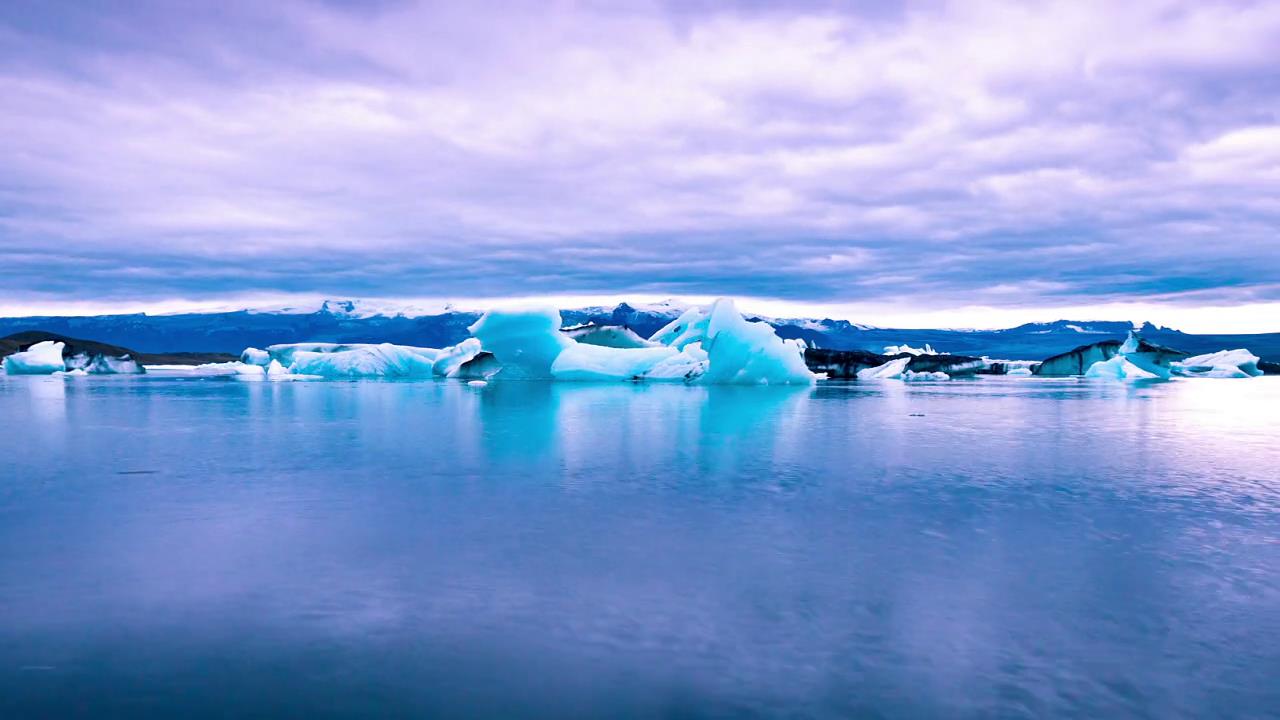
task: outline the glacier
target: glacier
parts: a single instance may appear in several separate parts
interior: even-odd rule
[[[50,374],[67,370],[63,357],[64,343],[53,341],[42,341],[31,346],[25,351],[14,353],[4,358],[3,365],[6,374],[14,375],[35,374]]]

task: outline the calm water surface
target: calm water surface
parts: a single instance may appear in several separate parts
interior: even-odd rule
[[[0,717],[886,717],[1279,717],[1280,698],[1280,380],[1185,381],[1159,385],[992,379],[932,384],[829,385],[799,390],[509,383],[477,388],[454,382],[265,384],[156,378],[0,378]]]

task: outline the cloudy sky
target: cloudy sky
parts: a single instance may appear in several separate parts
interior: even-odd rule
[[[158,310],[310,297],[435,298],[740,296],[764,310],[813,310],[878,324],[996,326],[1032,319],[1151,319],[1192,329],[1280,331],[1280,4],[1273,2],[824,2],[518,3],[426,2],[67,2],[5,0],[0,18],[0,312]]]

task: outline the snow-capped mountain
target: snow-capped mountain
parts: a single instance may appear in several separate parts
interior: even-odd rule
[[[363,300],[327,300],[310,305],[162,315],[133,314],[80,317],[38,317],[0,318],[0,337],[21,331],[38,330],[129,347],[142,352],[238,352],[245,347],[302,341],[381,342],[434,347],[453,345],[468,336],[467,327],[481,316],[479,309],[461,309],[449,305],[413,306]],[[798,338],[820,348],[878,351],[889,345],[931,346],[941,352],[1015,359],[1039,359],[1107,338],[1123,339],[1134,325],[1127,322],[1061,320],[998,330],[894,329],[829,318],[772,318],[749,314],[749,319],[770,323],[783,338]],[[689,306],[676,301],[563,309],[561,314],[566,325],[590,323],[626,326],[645,338],[680,315]],[[1145,323],[1137,328],[1147,339],[1192,352],[1211,352],[1227,347],[1247,347],[1265,359],[1280,359],[1280,333],[1253,335],[1191,335]]]

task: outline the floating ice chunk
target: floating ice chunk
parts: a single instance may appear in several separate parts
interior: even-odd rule
[[[1219,378],[1244,378],[1260,376],[1264,373],[1258,368],[1259,358],[1246,349],[1235,349],[1189,357],[1183,360],[1171,363],[1174,374],[1192,377]]]
[[[25,351],[14,353],[4,358],[3,367],[6,373],[11,375],[30,374],[49,374],[67,370],[63,358],[64,343],[53,341],[43,341],[34,344]]]
[[[571,346],[574,341],[560,332],[561,318],[557,309],[544,309],[489,311],[468,329],[480,341],[485,350],[493,354],[501,365],[500,378],[550,378],[552,365],[563,350]]]
[[[692,343],[701,343],[707,339],[707,331],[711,313],[709,309],[705,309],[698,307],[691,307],[651,336],[650,341],[680,349]]]
[[[1117,380],[1158,379],[1162,376],[1150,372],[1130,361],[1129,357],[1122,355],[1117,355],[1107,360],[1096,362],[1088,368],[1084,376],[1088,378],[1095,378]]]
[[[643,380],[660,363],[682,353],[671,347],[621,348],[584,344],[575,342],[560,353],[551,367],[552,376],[560,380],[592,381],[615,380]]]
[[[906,371],[906,367],[910,361],[910,357],[903,357],[897,359],[891,360],[881,365],[875,367],[862,369],[857,372],[857,379],[864,380],[901,379]]]
[[[240,359],[242,363],[254,365],[268,366],[272,359],[271,354],[267,351],[252,347],[248,347],[242,353]]]
[[[704,375],[709,363],[708,355],[702,348],[700,343],[692,343],[685,346],[676,354],[661,360],[652,367],[645,376],[645,380],[649,381],[684,382],[692,382]]]
[[[467,382],[467,386],[478,387],[485,387],[488,383],[483,380],[471,380]]]
[[[700,368],[703,361],[697,354],[678,360],[673,356],[660,372],[697,373],[697,382],[716,384],[809,384],[817,378],[804,363],[802,342],[789,342],[779,338],[771,326],[763,322],[749,322],[739,314],[730,299],[718,299],[708,309],[690,308],[652,336],[650,340],[681,350],[697,344],[700,352],[706,354],[705,369]],[[659,368],[654,368],[649,377],[657,378]]]
[[[459,344],[441,349],[436,356],[433,367],[433,375],[441,377],[451,377],[458,376],[463,365],[474,359],[483,350],[480,341],[474,338],[468,338]]]
[[[58,371],[52,374],[70,377],[81,377],[90,375],[87,371],[81,368],[75,368],[65,371]]]
[[[268,380],[276,381],[289,379],[294,376],[290,371],[283,366],[278,360],[272,359],[266,367],[265,374]]]
[[[208,363],[195,366],[184,366],[162,365],[150,366],[150,371],[173,372],[180,372],[197,376],[210,377],[222,377],[265,378],[265,367],[247,364],[237,361],[230,362]]]
[[[616,348],[645,348],[657,346],[661,343],[646,340],[627,327],[615,325],[597,325],[593,323],[580,325],[562,328],[561,332],[581,344],[602,346]]]
[[[432,377],[436,350],[383,343],[385,344],[352,346],[348,349],[329,349],[329,351],[293,350],[290,354],[293,360],[289,367],[290,373],[331,378],[381,377],[394,378]],[[283,365],[283,360],[275,356],[276,361]]]
[[[289,367],[293,364],[295,354],[300,352],[321,353],[335,353],[379,347],[384,347],[389,344],[358,343],[306,342],[302,343],[278,344],[268,346],[267,350],[269,357],[279,360],[283,366]],[[393,346],[429,359],[433,361],[440,351],[436,349],[399,345]]]
[[[933,355],[946,354],[934,350],[929,344],[925,344],[923,348],[914,348],[905,343],[900,345],[893,345],[885,346],[883,354],[893,356],[891,355],[907,354],[915,356],[924,355]]]
[[[943,381],[950,380],[950,376],[947,373],[938,371],[914,372],[909,370],[902,374],[902,379],[906,381]]]
[[[88,374],[144,374],[146,369],[126,354],[116,357],[100,354],[90,355],[82,352],[67,358],[65,362],[69,369],[82,369]]]
[[[460,379],[472,379],[485,380],[497,374],[503,368],[491,352],[481,351],[472,358],[464,362],[448,375],[450,377]]]
[[[1006,372],[1006,376],[1029,377],[1033,375],[1032,370],[1028,367],[1015,367],[1010,369]]]

